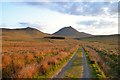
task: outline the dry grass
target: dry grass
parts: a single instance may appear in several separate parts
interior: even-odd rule
[[[68,39],[66,40],[54,40],[38,41],[34,40],[30,41],[19,41],[3,40],[2,43],[3,43],[2,48],[2,63],[3,77],[12,77],[27,78],[31,78],[36,75],[45,75],[49,73],[51,67],[52,67],[58,64],[73,52],[75,51],[78,46],[76,40]],[[10,74],[12,75],[9,75]]]

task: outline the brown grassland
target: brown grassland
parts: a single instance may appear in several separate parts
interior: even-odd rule
[[[34,76],[38,76],[45,75],[49,74],[51,68],[57,65],[61,65],[62,61],[64,60],[76,50],[78,46],[77,41],[72,39],[59,40],[55,40],[39,38],[39,40],[37,39],[33,39],[33,37],[30,38],[17,37],[20,38],[20,39],[12,38],[8,36],[7,35],[7,39],[3,35],[2,46],[2,75],[3,77],[20,78],[33,78]],[[26,40],[29,39],[28,41]],[[23,41],[22,39],[23,38]]]
[[[117,38],[119,37],[113,38],[102,38],[98,39],[98,38],[91,39],[87,39],[77,40],[68,38],[62,39],[48,39],[38,36],[44,36],[47,34],[38,34],[38,32],[34,32],[33,30],[33,34],[29,32],[30,33],[23,31],[18,32],[14,31],[10,32],[11,31],[4,31],[2,35],[2,67],[2,74],[3,78],[47,78],[50,74],[52,77],[51,73],[58,69],[60,65],[66,61],[67,61],[74,52],[81,46],[85,49],[86,52],[88,52],[90,58],[96,63],[97,63],[100,68],[101,71],[103,71],[106,77],[112,77],[110,78],[118,77],[120,74],[120,70],[119,63],[120,61],[119,56],[118,43]]]

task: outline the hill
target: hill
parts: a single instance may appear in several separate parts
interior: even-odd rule
[[[119,43],[120,34],[115,34],[111,35],[99,35],[86,38],[81,38],[83,39],[77,38],[76,39],[85,41],[94,42],[98,42],[106,44],[114,44],[118,45]]]
[[[47,34],[42,32],[34,28],[27,27],[27,28],[11,29],[1,28],[0,30],[2,30],[2,38],[6,40],[20,40],[27,39],[30,40],[28,39],[41,38],[45,36],[45,35],[49,35]]]
[[[77,38],[90,37],[93,35],[86,33],[82,32],[78,32],[77,30],[70,26],[69,27],[65,27],[54,33],[52,34],[55,35],[68,36],[70,37]]]

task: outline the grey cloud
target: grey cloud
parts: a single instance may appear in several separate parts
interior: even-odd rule
[[[23,22],[19,22],[19,24],[23,27],[32,27],[42,29],[44,29],[46,25],[38,24],[40,23],[35,23]]]
[[[112,15],[118,12],[119,6],[118,8],[118,3],[112,3],[108,5],[110,15],[111,14]]]
[[[114,2],[118,2],[118,0],[33,0],[35,1],[31,0],[23,0],[26,2],[111,2],[109,1]]]
[[[83,21],[77,22],[77,24],[82,25],[84,25],[89,26],[94,24],[98,21],[94,20],[89,20],[91,21]]]
[[[95,28],[104,28],[111,27],[113,24],[115,27],[116,23],[112,21],[110,21],[109,21],[102,20],[98,21],[98,23],[94,24]]]
[[[110,21],[106,21],[102,19],[101,20],[97,21],[99,20],[95,20],[83,21],[77,22],[78,25],[83,25],[91,27],[100,28],[104,28],[108,27],[112,25],[115,25],[117,23]]]
[[[21,26],[25,26],[24,27],[29,25],[29,23],[25,22],[21,22],[19,23]]]
[[[95,15],[106,14],[102,8],[107,7],[108,9],[109,14],[112,14],[110,15],[117,13],[118,11],[118,3],[116,2],[111,3],[109,2],[25,2],[29,5],[40,7],[48,8],[49,9],[63,13],[74,15]]]

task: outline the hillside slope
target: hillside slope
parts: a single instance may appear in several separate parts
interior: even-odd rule
[[[17,40],[15,39],[20,40],[27,39],[40,38],[44,37],[45,35],[49,35],[47,34],[46,34],[34,28],[27,27],[27,28],[11,29],[1,28],[0,30],[2,30],[2,38],[6,40],[10,39],[11,40]]]
[[[117,44],[116,45],[120,44],[119,38],[120,40],[120,34],[114,34],[112,35],[99,35],[86,38],[81,38],[83,39],[77,38],[76,39],[85,41],[94,42],[98,42],[106,44],[111,44],[111,45],[115,44],[113,45]]]

